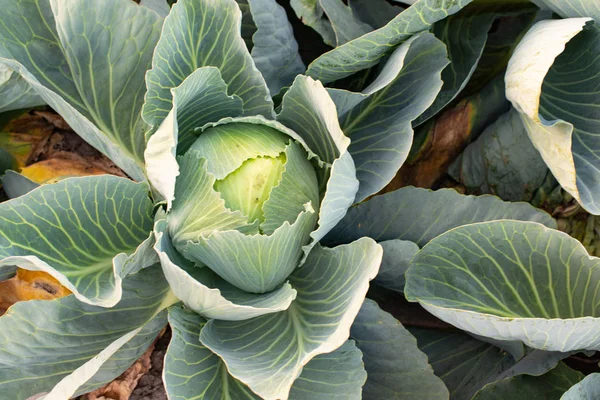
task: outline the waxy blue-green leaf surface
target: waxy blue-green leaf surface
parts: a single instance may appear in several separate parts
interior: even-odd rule
[[[190,399],[199,397],[209,399],[261,399],[249,389],[249,388],[229,374],[226,366],[220,358],[199,342],[199,334],[206,322],[202,317],[179,306],[174,306],[169,309],[169,322],[173,330],[173,338],[166,353],[164,378],[166,390],[171,399]],[[290,398],[296,400],[359,400],[362,386],[366,377],[361,358],[361,353],[351,341],[347,341],[338,349],[330,353],[320,355],[312,359],[304,368],[301,375],[293,382]]]
[[[33,89],[19,74],[2,64],[0,64],[0,112],[3,112],[33,107],[45,104],[44,100],[36,93]]]
[[[559,15],[564,18],[586,17],[590,17],[597,21],[600,21],[600,5],[597,1],[575,0],[536,0],[540,5],[544,5]]]
[[[561,399],[563,394],[572,386],[583,380],[583,374],[570,368],[565,364],[561,362],[558,366],[542,376],[521,375],[491,383],[487,385],[474,396],[472,400],[499,400],[512,399],[516,400],[549,399]]]
[[[393,5],[385,0],[349,0],[348,3],[354,14],[362,21],[368,24],[373,28],[377,29],[382,27],[392,20],[398,14],[404,10],[404,8],[398,5]]]
[[[396,239],[409,240],[423,247],[428,241],[452,228],[471,223],[503,219],[509,219],[538,222],[552,228],[556,228],[556,222],[550,215],[525,203],[509,203],[492,196],[464,196],[451,189],[433,191],[420,188],[406,187],[373,198],[350,209],[346,216],[323,241],[328,244],[346,243],[364,236],[371,237],[378,241]]]
[[[379,242],[383,249],[383,257],[379,272],[377,276],[374,280],[378,285],[394,291],[403,292],[405,281],[404,273],[408,270],[411,260],[415,254],[419,251],[419,247],[414,242],[395,239]]]
[[[298,293],[297,298],[286,311],[239,322],[211,320],[202,330],[200,339],[203,344],[221,357],[232,375],[246,384],[256,393],[266,399],[287,399],[295,377],[299,375],[305,365],[317,355],[331,352],[341,346],[348,338],[350,327],[362,304],[371,279],[375,277],[381,260],[382,248],[369,238],[364,238],[351,244],[329,249],[315,246],[303,266],[295,270],[290,277],[290,283]]]
[[[140,5],[144,6],[155,12],[160,16],[164,18],[169,14],[170,10],[170,6],[167,0],[140,0]]]
[[[510,61],[506,76],[507,97],[520,113],[532,141],[546,163],[563,188],[576,198],[583,207],[592,214],[600,214],[599,193],[600,159],[597,154],[600,147],[598,136],[600,124],[596,105],[600,98],[600,61],[596,56],[600,48],[600,31],[591,18],[569,18],[562,20],[547,20],[539,22],[527,33],[515,51]]]
[[[434,24],[432,32],[445,44],[448,50],[448,57],[451,62],[442,73],[442,78],[444,85],[432,106],[417,119],[416,124],[417,126],[435,115],[453,100],[465,87],[478,66],[488,39],[488,34],[493,24],[498,18],[511,16],[535,10],[534,6],[525,1],[521,2],[522,4],[512,1],[506,3],[500,2],[475,1],[457,13]]]
[[[548,173],[548,168],[528,137],[526,129],[517,111],[513,109],[488,126],[475,142],[471,143],[455,161],[448,171],[450,175],[472,192],[497,195],[506,201],[530,201],[536,191],[543,183]]]
[[[227,96],[227,87],[218,69],[214,67],[201,67],[188,76],[179,87],[171,89],[173,97],[173,108],[157,130],[149,139],[145,152],[146,170],[149,181],[167,202],[169,210],[175,195],[175,182],[179,172],[179,166],[175,155],[185,153],[197,138],[196,129],[225,117],[237,117],[243,113],[243,106],[242,101],[238,96]]]
[[[251,55],[258,69],[267,83],[271,96],[276,96],[283,87],[291,85],[296,75],[303,73],[306,68],[298,52],[298,45],[295,39],[291,24],[288,20],[285,9],[274,0],[248,0],[252,17],[257,29],[252,37],[253,43]]]
[[[592,373],[576,384],[571,387],[567,392],[565,392],[561,398],[561,400],[585,400],[592,399],[600,397],[600,373]]]
[[[318,227],[311,235],[314,244],[329,232],[344,216],[348,208],[353,203],[358,187],[354,162],[348,150],[350,141],[344,134],[339,125],[335,104],[321,83],[305,76],[298,76],[283,99],[281,112],[277,115],[277,120],[300,136],[310,151],[318,156],[319,165],[325,163],[324,167],[329,168],[326,186],[325,193],[320,205]]]
[[[245,115],[263,115],[269,118],[273,113],[273,105],[265,81],[253,61],[240,33],[242,14],[235,0],[181,0],[174,5],[164,23],[163,33],[156,47],[151,69],[147,75],[148,91],[142,117],[150,124],[156,126],[166,118],[172,106],[172,96],[170,89],[178,86],[199,67],[212,66],[217,67],[228,88],[228,95],[237,95],[242,99]]]
[[[484,342],[466,333],[456,330],[430,329],[413,327],[408,329],[417,339],[419,349],[426,353],[436,375],[442,379],[450,392],[450,400],[471,400],[474,394],[486,384],[514,376],[524,374],[539,376],[554,368],[560,360],[566,358],[570,353],[551,352],[534,350],[526,354],[520,354],[513,356],[504,349],[488,341]]]
[[[290,391],[290,399],[297,400],[362,400],[362,392],[367,376],[363,363],[361,352],[352,340],[348,340],[341,346],[332,352],[318,355],[303,367],[301,375],[295,380]]]
[[[317,0],[321,6],[330,23],[335,35],[335,43],[337,47],[349,41],[357,38],[373,30],[373,27],[367,23],[360,20],[352,8],[341,0]]]
[[[144,76],[150,65],[153,50],[158,40],[162,19],[155,13],[128,0],[108,0],[102,3],[82,0],[21,0],[17,1],[7,0],[0,3],[2,24],[0,28],[0,58],[5,65],[18,72],[45,101],[64,117],[71,127],[86,141],[105,154],[135,179],[142,180],[144,176],[141,168],[144,146],[144,132],[147,128],[140,115],[145,91]]]
[[[363,390],[363,399],[448,399],[448,391],[441,379],[434,375],[434,371],[428,363],[427,356],[418,348],[416,339],[391,315],[381,310],[375,301],[366,298],[351,328],[351,337],[362,352],[368,378]]]
[[[206,323],[206,320],[194,312],[179,305],[169,307],[168,320],[173,332],[173,335],[165,356],[163,378],[166,392],[170,399],[186,400],[195,398],[206,399],[257,400],[261,398],[256,395],[249,388],[229,374],[225,365],[220,358],[200,343],[199,338],[200,332]]]
[[[23,195],[40,186],[38,183],[34,182],[27,177],[12,170],[7,170],[1,179],[3,189],[9,198],[15,198]]]
[[[409,328],[410,333],[416,337],[419,349],[425,353],[436,375],[441,378],[448,389],[450,394],[450,399],[457,400],[470,400],[475,393],[487,383],[496,380],[502,372],[514,365],[515,361],[511,355],[499,348],[488,343],[478,340],[467,334],[459,331],[449,331],[438,329]]]
[[[335,81],[367,68],[374,66],[384,57],[392,52],[396,46],[417,33],[429,30],[432,24],[458,11],[472,1],[470,0],[420,0],[399,14],[385,26],[346,43],[322,55],[310,64],[306,74],[325,83]]]
[[[237,230],[215,231],[207,235],[201,235],[198,240],[190,241],[181,248],[181,253],[188,259],[201,262],[206,265],[228,282],[245,291],[252,293],[264,293],[272,291],[280,287],[298,266],[303,255],[303,247],[309,242],[311,233],[317,219],[316,213],[310,204],[301,212],[293,223],[285,222],[272,233],[268,235],[259,233],[251,234],[243,233]]]
[[[126,278],[123,284],[123,296],[119,303],[110,309],[84,304],[71,295],[56,300],[19,302],[11,307],[0,319],[1,336],[0,345],[0,398],[25,399],[36,394],[48,392],[60,381],[88,361],[97,364],[96,356],[117,340],[137,329],[142,329],[101,365],[92,378],[77,382],[81,376],[71,376],[75,383],[84,384],[80,387],[72,386],[67,388],[79,394],[92,390],[113,380],[137,360],[154,340],[166,323],[166,315],[160,311],[172,304],[167,285],[158,266],[154,266],[143,270]]]
[[[23,196],[0,204],[0,220],[2,224],[0,235],[0,266],[18,265],[25,269],[38,270],[49,273],[75,294],[79,300],[91,304],[109,307],[115,305],[121,297],[121,281],[127,275],[156,262],[156,256],[152,251],[152,238],[148,238],[152,228],[152,204],[148,195],[148,186],[143,183],[136,183],[124,178],[105,175],[92,177],[66,179],[58,183],[40,187]]]
[[[477,223],[456,228],[432,240],[416,254],[406,275],[405,296],[411,301],[418,301],[427,310],[439,318],[469,332],[494,339],[512,341],[518,340],[533,348],[553,351],[592,350],[600,348],[599,326],[597,297],[600,284],[600,259],[589,256],[582,244],[564,233],[546,227],[538,223],[506,220]]]
[[[448,63],[445,45],[428,32],[413,37],[397,48],[387,61],[380,74],[374,82],[362,92],[366,99],[345,112],[340,122],[343,131],[351,140],[349,150],[355,161],[360,187],[354,202],[359,202],[382,189],[390,182],[406,159],[413,141],[413,131],[411,123],[433,103],[442,86],[441,73]],[[356,93],[344,92],[348,95],[355,97]]]

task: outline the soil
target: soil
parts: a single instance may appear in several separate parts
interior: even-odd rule
[[[158,340],[151,356],[151,368],[139,381],[137,386],[131,395],[130,400],[167,400],[167,396],[163,385],[162,378],[163,364],[164,358],[168,344],[171,338],[171,331],[169,330]]]

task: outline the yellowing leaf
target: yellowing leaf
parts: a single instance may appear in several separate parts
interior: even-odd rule
[[[15,277],[0,282],[0,315],[4,314],[8,308],[17,302],[31,300],[49,300],[66,296],[72,292],[61,285],[57,280],[47,273],[39,271],[32,271],[19,268]]]
[[[54,158],[38,162],[21,169],[20,173],[35,182],[40,184],[55,183],[62,179],[71,177],[107,174],[107,171],[92,165],[82,160],[76,158],[66,157],[59,158]]]

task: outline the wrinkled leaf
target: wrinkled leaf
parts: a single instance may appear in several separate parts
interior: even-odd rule
[[[174,249],[169,237],[165,230],[165,221],[158,221],[155,227],[156,244],[155,249],[158,253],[165,276],[175,294],[187,307],[206,318],[217,318],[223,320],[243,320],[266,314],[285,310],[296,297],[296,291],[287,283],[267,294],[252,294],[239,289],[221,278],[208,268],[201,266],[196,266],[182,256]]]
[[[290,4],[297,16],[301,19],[304,24],[309,26],[319,33],[322,36],[324,43],[330,46],[335,46],[335,35],[330,22],[324,14],[324,12],[320,4],[319,0],[290,0]]]
[[[356,16],[352,8],[341,0],[318,0],[323,10],[328,18],[335,35],[335,45],[339,46],[349,41],[357,38],[373,30],[373,28],[369,24],[362,21]]]
[[[23,109],[37,106],[45,104],[44,100],[40,98],[24,79],[15,72],[3,64],[0,63],[0,99],[3,99],[0,103],[0,112]]]
[[[380,270],[374,282],[383,287],[400,292],[404,290],[405,279],[404,274],[408,270],[411,260],[415,254],[419,251],[419,247],[414,243],[410,241],[405,241],[396,239],[380,242],[384,252]]]
[[[560,360],[568,356],[568,353],[550,352],[536,350],[532,351],[520,359],[514,358],[502,348],[488,342],[480,340],[463,332],[457,330],[453,331],[417,328],[409,328],[410,332],[417,338],[419,349],[426,353],[435,372],[444,382],[450,391],[450,400],[471,400],[474,394],[486,384],[510,377],[523,374],[534,375],[541,375],[555,367]]]
[[[143,180],[141,161],[143,157],[145,124],[140,115],[145,88],[144,75],[150,64],[153,49],[158,37],[162,20],[157,14],[128,0],[110,0],[102,4],[81,0],[43,0],[39,2],[7,1],[2,2],[2,19],[5,23],[0,28],[0,56],[6,65],[19,73],[46,102],[62,115],[72,128],[85,140],[107,156],[135,179]],[[112,35],[119,40],[109,40]],[[89,46],[90,41],[96,45]]]

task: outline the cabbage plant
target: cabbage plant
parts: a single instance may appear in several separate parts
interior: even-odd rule
[[[173,334],[164,361],[163,380],[169,399],[283,399],[478,398],[551,383],[555,392],[587,390],[598,383],[558,362],[574,351],[596,349],[594,295],[596,262],[575,240],[559,232],[552,216],[523,202],[511,203],[492,196],[466,196],[448,188],[435,191],[408,186],[380,195],[400,169],[465,92],[472,91],[487,114],[467,123],[503,132],[532,134],[525,112],[507,86],[506,94],[516,107],[510,111],[496,80],[511,53],[507,83],[545,13],[526,1],[420,0],[406,8],[377,1],[371,10],[362,1],[289,2],[299,16],[335,47],[305,67],[284,10],[274,0],[178,0],[171,9],[162,1],[99,0],[0,0],[0,64],[12,73],[6,89],[23,90],[31,104],[50,104],[82,138],[118,165],[130,179],[107,175],[71,178],[42,186],[0,204],[0,281],[13,277],[17,268],[48,273],[72,294],[52,300],[19,301],[0,317],[0,399],[65,399],[97,389],[117,377],[145,352],[168,323]],[[463,331],[404,327],[366,294],[384,304],[405,297]],[[507,40],[493,35],[491,26],[503,17],[516,20],[520,29]],[[468,147],[455,170],[468,171]],[[579,30],[587,19],[572,24]]]

